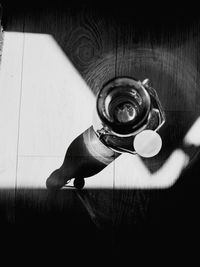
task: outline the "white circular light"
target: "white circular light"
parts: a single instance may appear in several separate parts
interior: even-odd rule
[[[162,140],[160,136],[157,132],[150,130],[144,130],[135,137],[133,144],[136,153],[143,157],[148,158],[152,157],[158,154],[161,149],[162,145]]]

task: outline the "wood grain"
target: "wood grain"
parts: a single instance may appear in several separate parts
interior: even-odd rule
[[[142,181],[142,177],[148,177],[146,181],[154,179],[155,175],[161,167],[165,165],[166,160],[171,156],[173,151],[181,146],[184,136],[198,117],[200,113],[199,105],[200,101],[196,96],[199,95],[200,77],[197,67],[199,55],[199,50],[200,38],[196,28],[188,23],[187,27],[181,27],[178,23],[178,17],[174,22],[173,28],[163,20],[159,20],[159,27],[156,23],[156,33],[154,22],[148,18],[143,21],[131,14],[128,20],[121,20],[118,29],[117,54],[116,71],[116,76],[131,76],[142,81],[146,78],[149,78],[158,94],[166,114],[166,122],[160,133],[163,140],[163,146],[161,151],[156,157],[149,159],[142,159],[141,166],[135,161],[130,159],[129,170],[130,175],[126,175],[123,171],[129,167],[123,163],[122,158],[116,161],[115,183],[117,188],[121,178],[121,186],[128,189],[138,179]],[[130,217],[130,210],[129,205],[123,204],[125,199],[134,206],[135,195],[140,195],[144,202],[140,205],[145,207],[148,202],[148,198],[149,192],[144,190],[136,191],[123,191],[116,196],[119,205],[115,220],[119,223],[123,223],[126,216]],[[160,183],[164,177],[164,173],[160,175]],[[142,172],[143,167],[142,161],[147,169]],[[134,214],[130,220],[134,220],[134,216],[139,217],[139,215]],[[123,174],[128,177],[126,187],[126,177],[122,178]],[[194,154],[199,151],[194,147]],[[139,173],[134,169],[138,167]],[[131,172],[133,177],[131,183]]]
[[[84,218],[89,209],[83,209],[82,203],[74,190],[63,190],[53,195],[46,190],[36,189],[23,189],[22,185],[28,185],[44,186],[45,176],[49,171],[59,165],[67,146],[73,138],[89,124],[87,113],[90,109],[87,105],[89,96],[94,97],[105,82],[117,76],[132,76],[139,79],[150,78],[164,106],[167,117],[167,122],[161,132],[164,142],[163,149],[159,156],[149,160],[140,160],[140,165],[145,164],[144,172],[155,173],[162,165],[173,151],[181,142],[185,134],[197,117],[200,105],[199,99],[199,25],[188,22],[177,22],[171,18],[170,22],[165,18],[149,20],[142,15],[136,17],[132,9],[125,9],[117,11],[113,9],[111,14],[106,8],[103,12],[93,8],[77,7],[63,8],[55,5],[53,9],[49,6],[34,8],[25,7],[25,24],[22,23],[24,18],[20,9],[6,11],[4,20],[5,30],[26,32],[25,48],[26,46],[21,110],[19,158],[18,165],[18,183],[16,203],[14,207],[18,224],[32,226],[36,223],[38,230],[43,222],[45,228],[47,223],[60,234],[69,226],[74,230],[77,226],[80,230],[85,230]],[[165,191],[135,190],[131,188],[130,180],[126,181],[126,172],[131,173],[131,160],[129,170],[123,161],[127,158],[118,159],[103,175],[104,181],[108,176],[115,179],[113,185],[115,190],[87,190],[85,196],[92,209],[92,214],[96,214],[97,224],[109,230],[108,236],[115,241],[120,243],[119,231],[123,233],[131,229],[136,233],[139,226],[151,222],[157,222],[163,214],[163,221],[174,212],[166,211],[172,208],[178,194],[177,199],[184,204],[193,203],[188,200],[183,200],[188,187],[194,184],[197,189],[199,184],[194,173],[186,175],[189,180],[179,181],[173,189]],[[52,36],[63,52],[63,57],[67,59],[77,71],[76,79],[80,81],[79,73],[84,80],[79,89],[72,85],[69,91],[65,90],[65,84],[69,84],[70,79],[65,73],[65,62],[61,72],[54,77],[50,77],[45,69],[46,64],[56,71],[50,63],[58,60],[57,55],[52,55],[46,42],[40,51],[29,34],[46,34]],[[71,107],[75,90],[80,90],[80,97],[77,101],[76,109],[83,104],[85,113],[77,117],[66,108],[65,103]],[[7,219],[12,218],[12,214],[7,207],[2,211],[2,215],[6,209]],[[156,211],[153,215],[153,219],[148,217],[153,205]],[[126,185],[126,189],[119,189],[122,178]],[[134,174],[139,178],[139,170],[134,170]],[[94,176],[88,183],[95,184]],[[166,208],[161,212],[163,203]],[[168,202],[172,196],[169,209]],[[185,220],[184,211],[181,218]],[[32,57],[28,57],[31,51]],[[64,124],[65,118],[68,124]]]
[[[94,105],[95,95],[104,83],[115,76],[116,39],[114,26],[107,20],[90,10],[81,9],[77,12],[67,9],[63,10],[57,9],[51,10],[47,9],[40,9],[37,13],[30,10],[26,13],[24,30],[25,36],[24,66],[23,71],[21,115],[20,121],[19,160],[17,186],[17,194],[20,199],[23,195],[28,197],[32,188],[44,188],[46,179],[50,172],[54,170],[59,163],[71,141],[78,135],[91,125]],[[113,163],[108,168],[94,177],[86,180],[86,188],[90,189],[87,195],[88,201],[91,203],[98,220],[106,224],[112,221],[112,211]],[[38,195],[32,192],[31,197],[34,206],[43,209],[45,205],[42,195],[45,191],[32,189],[38,191]],[[110,188],[110,191],[94,190],[94,188]],[[54,42],[53,46],[56,50],[51,50],[49,41]],[[72,210],[75,199],[69,199]],[[55,201],[60,204],[63,193]],[[66,200],[72,197],[66,190]],[[29,192],[21,188],[29,188]]]

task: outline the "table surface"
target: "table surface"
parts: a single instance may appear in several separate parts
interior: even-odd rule
[[[3,193],[2,198],[9,199],[10,207],[14,203],[30,201],[33,208],[41,210],[48,205],[52,205],[53,201],[45,189],[45,182],[48,175],[62,163],[67,148],[74,138],[81,133],[91,125],[96,94],[105,82],[115,77],[122,76],[130,76],[141,80],[149,78],[157,92],[162,103],[166,114],[166,123],[160,131],[163,141],[162,151],[155,157],[151,159],[142,159],[136,156],[126,154],[122,155],[100,173],[93,177],[86,179],[86,187],[85,194],[79,196],[89,213],[94,212],[97,219],[110,220],[116,225],[129,221],[141,220],[145,215],[151,195],[150,188],[169,188],[176,183],[184,167],[192,161],[198,152],[199,141],[197,137],[199,133],[200,96],[199,81],[200,40],[199,21],[186,21],[182,24],[175,20],[170,23],[163,20],[149,22],[147,18],[141,21],[140,17],[123,16],[115,13],[111,16],[102,10],[98,10],[86,8],[73,8],[69,9],[45,7],[35,10],[27,8],[12,10],[8,8],[4,10],[3,25],[5,29],[0,81],[0,123],[4,126],[0,133],[0,188],[13,193]],[[58,209],[71,208],[78,199],[74,190],[62,190],[53,205]],[[187,150],[187,142],[193,149]]]

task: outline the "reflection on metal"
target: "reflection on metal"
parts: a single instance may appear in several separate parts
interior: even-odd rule
[[[115,152],[110,149],[100,141],[98,137],[96,135],[92,127],[91,126],[88,130],[83,133],[83,140],[89,153],[95,158],[106,165],[110,164],[114,159],[115,157]]]

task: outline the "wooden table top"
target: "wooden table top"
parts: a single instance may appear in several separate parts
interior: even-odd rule
[[[48,114],[49,108],[45,109],[44,104],[50,92],[46,89],[40,96],[39,90],[28,91],[30,83],[35,89],[40,81],[34,81],[34,75],[29,80],[26,75],[30,69],[33,74],[37,68],[33,69],[31,64],[37,54],[31,46],[33,40],[31,34],[44,34],[52,36],[54,40],[90,89],[85,93],[81,92],[81,96],[86,102],[88,98],[94,99],[97,93],[105,82],[115,77],[122,76],[130,76],[141,80],[149,78],[157,92],[162,103],[166,114],[166,122],[160,132],[163,140],[162,151],[155,157],[151,159],[139,159],[135,161],[140,166],[145,166],[143,173],[156,174],[173,154],[171,160],[173,166],[180,163],[180,170],[183,170],[185,157],[189,155],[189,161],[193,160],[198,151],[198,144],[187,150],[188,146],[184,144],[184,138],[199,117],[200,113],[200,80],[199,72],[200,50],[200,40],[199,21],[189,20],[180,22],[180,18],[174,18],[170,21],[160,18],[149,21],[149,17],[134,16],[128,12],[126,16],[118,12],[112,14],[92,8],[50,8],[44,7],[36,11],[28,8],[13,10],[8,8],[4,10],[3,24],[6,32],[12,32],[25,33],[25,38],[19,37],[17,47],[20,55],[22,45],[28,50],[32,51],[32,59],[28,58],[28,53],[23,57],[27,65],[24,69],[24,88],[21,96],[30,102],[22,102],[21,112],[26,112],[25,108],[30,112],[32,121],[28,122],[25,115],[21,114],[21,127],[25,129],[21,134],[18,163],[21,167],[22,178],[18,174],[18,188],[15,192],[14,199],[25,206],[26,199],[30,200],[33,209],[47,208],[46,200],[51,198],[52,209],[59,209],[63,211],[72,207],[76,201],[74,192],[69,190],[69,192],[62,191],[53,204],[53,200],[46,191],[33,189],[29,185],[29,190],[20,189],[20,179],[28,179],[29,169],[31,169],[33,182],[35,176],[40,174],[39,166],[56,165],[63,159],[65,134],[70,127],[65,125],[62,133],[62,123],[55,122],[55,127],[50,125]],[[99,190],[98,186],[89,187],[86,197],[94,211],[97,221],[111,221],[115,226],[144,220],[153,193],[148,190],[136,190],[129,182],[125,188],[121,181],[126,169],[130,168],[128,182],[132,169],[134,173],[134,162],[129,156],[123,156],[104,175],[106,181],[106,175],[115,177],[115,184],[111,180],[111,187],[107,190]],[[66,98],[67,93],[62,90],[58,98],[56,93],[50,96],[56,96],[54,103],[53,111],[59,110],[56,118],[66,119],[62,113],[64,102],[59,106],[59,99]],[[49,122],[47,130],[56,131],[50,138],[46,132],[40,129],[45,121]],[[161,183],[161,187],[167,187],[179,177],[181,173],[177,172],[177,177],[169,181],[169,184]],[[49,47],[45,41],[40,57]],[[89,126],[89,120],[83,119],[87,122],[80,125],[80,129],[84,130],[84,125]],[[66,115],[68,126],[70,122],[71,113]],[[78,132],[72,129],[71,140]],[[35,109],[31,103],[39,103]],[[135,175],[141,176],[139,171],[135,171]],[[90,112],[90,106],[84,115]],[[45,152],[48,152],[47,159],[45,159]],[[60,76],[55,75],[58,82]],[[62,140],[54,142],[54,138]],[[92,185],[95,185],[95,180],[92,180]],[[35,126],[31,130],[31,123]],[[190,146],[194,141],[190,139]],[[75,123],[78,118],[74,117]],[[18,131],[18,124],[15,131]],[[84,84],[84,89],[88,90]],[[45,66],[44,62],[40,65]],[[78,76],[74,76],[79,80]],[[87,105],[85,101],[85,109]]]

